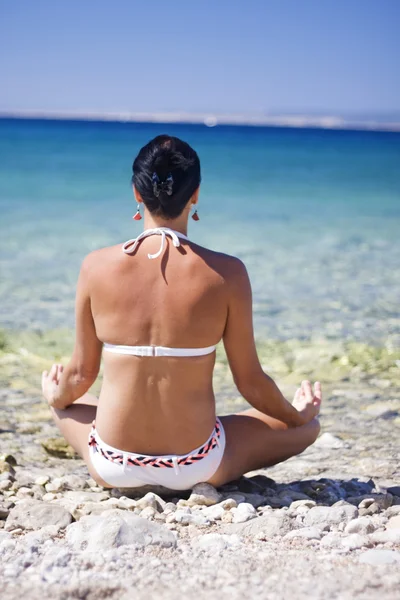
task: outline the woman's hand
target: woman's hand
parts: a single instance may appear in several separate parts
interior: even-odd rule
[[[320,382],[316,382],[314,385],[314,392],[312,389],[311,383],[306,380],[301,382],[301,387],[297,389],[294,397],[293,406],[297,409],[301,416],[304,424],[308,423],[319,414],[322,398],[322,391]]]
[[[60,380],[63,370],[63,366],[60,364],[53,364],[49,372],[44,370],[42,373],[42,392],[44,397],[47,401],[49,405],[54,408],[64,408],[64,406],[61,406],[59,400],[59,386]]]

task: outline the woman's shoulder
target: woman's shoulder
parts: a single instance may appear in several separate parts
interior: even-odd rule
[[[106,267],[108,267],[112,264],[117,264],[124,257],[124,253],[122,251],[122,244],[118,244],[113,246],[104,247],[94,250],[85,256],[82,262],[81,272],[89,271],[91,272],[101,270]]]
[[[230,279],[240,277],[247,276],[247,271],[245,265],[241,259],[235,256],[194,244],[192,246],[195,253],[199,255],[201,259],[205,261],[208,266],[214,269],[224,276],[225,279]]]

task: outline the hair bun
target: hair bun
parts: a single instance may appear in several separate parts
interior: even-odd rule
[[[161,215],[166,218],[173,219],[179,216],[199,186],[201,181],[200,164],[197,154],[188,144],[177,138],[165,135],[161,135],[153,139],[141,149],[133,164],[133,176],[132,181],[136,189],[140,194],[146,207],[152,214]]]

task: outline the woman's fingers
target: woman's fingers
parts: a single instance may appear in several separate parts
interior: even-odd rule
[[[57,364],[53,364],[50,370],[49,374],[49,378],[53,381],[55,381],[57,376]]]
[[[322,400],[322,390],[321,383],[319,382],[315,382],[314,387],[314,403],[320,405]]]
[[[301,385],[305,398],[308,402],[312,402],[313,398],[312,386],[311,385],[310,381],[306,380],[304,380]]]
[[[301,388],[298,388],[295,393],[294,398],[295,401],[300,399],[302,392]]]

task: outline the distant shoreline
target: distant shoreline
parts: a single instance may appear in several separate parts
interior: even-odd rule
[[[0,119],[23,119],[114,122],[151,123],[200,124],[210,127],[219,125],[242,126],[271,127],[306,128],[312,128],[336,130],[354,130],[392,132],[400,132],[400,121],[388,122],[382,122],[375,120],[352,120],[337,116],[277,115],[223,115],[208,113],[174,113],[170,112],[160,113],[125,112],[94,112],[72,111],[27,111],[0,111]]]

